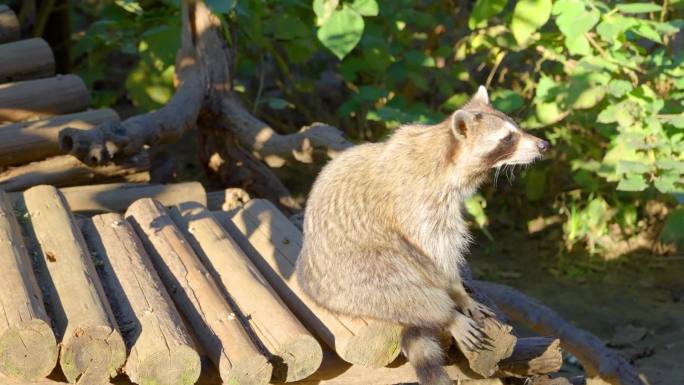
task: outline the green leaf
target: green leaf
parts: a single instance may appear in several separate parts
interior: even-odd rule
[[[568,7],[556,18],[556,23],[558,26],[560,31],[568,38],[576,37],[590,31],[598,22],[600,18],[600,12],[594,9],[590,10],[587,10],[584,3],[578,0],[570,2],[574,6]]]
[[[122,8],[128,12],[138,15],[142,15],[143,14],[143,10],[138,1],[128,0],[116,0],[115,2],[118,6]]]
[[[522,107],[524,103],[524,98],[517,93],[511,90],[500,90],[492,94],[492,103],[494,107],[506,113],[510,113]]]
[[[632,30],[639,35],[650,40],[660,43],[662,43],[662,39],[660,35],[650,24],[642,22],[637,26],[638,27]]]
[[[548,21],[551,12],[552,4],[552,0],[519,0],[514,9],[511,25],[511,30],[516,41],[521,45],[527,42],[534,32]]]
[[[636,174],[640,174],[652,171],[652,168],[650,165],[638,162],[630,161],[624,161],[620,160],[617,165],[617,173]]]
[[[435,67],[435,59],[418,50],[411,50],[405,53],[405,59],[410,65],[414,66],[431,67]]]
[[[680,247],[684,246],[684,230],[684,208],[680,207],[672,211],[667,218],[660,236],[660,240],[665,243],[676,243]]]
[[[622,17],[618,16],[604,19],[597,27],[596,29],[599,35],[604,40],[609,42],[613,42],[618,36],[622,34],[627,30],[640,22],[638,20],[630,17]]]
[[[668,170],[676,170],[684,174],[684,161],[675,159],[667,158],[663,158],[665,159],[660,159],[656,160],[656,164],[659,169]]]
[[[339,0],[313,0],[313,10],[316,15],[317,19],[317,26],[323,25],[333,13],[339,4]]]
[[[470,29],[473,29],[486,26],[486,21],[492,17],[502,12],[509,0],[477,0],[468,20],[468,25]]]
[[[615,7],[623,13],[643,13],[658,12],[662,10],[662,6],[652,3],[633,3],[631,4],[619,4]]]
[[[323,25],[318,30],[317,36],[323,45],[334,53],[340,60],[350,53],[360,40],[364,29],[364,22],[362,16],[352,9],[345,5],[341,10],[335,10]]]
[[[636,174],[628,174],[622,179],[620,181],[617,187],[617,190],[624,191],[642,191],[648,187],[642,175]]]
[[[286,13],[273,19],[271,23],[267,24],[267,28],[272,30],[272,32],[277,39],[284,40],[290,40],[299,37],[306,37],[309,33],[309,27],[294,14]]]
[[[230,12],[237,4],[237,0],[206,0],[205,2],[212,12],[217,14]]]
[[[364,16],[377,16],[379,12],[379,7],[376,0],[354,0],[350,5],[350,7],[360,14]]]
[[[670,173],[665,173],[656,177],[654,181],[654,185],[660,192],[664,193],[668,193],[675,192],[682,189],[676,185],[679,183],[681,183],[682,179],[679,173],[673,172],[668,172]]]
[[[578,34],[571,37],[565,37],[565,44],[570,54],[583,56],[591,54],[591,48],[589,42],[586,37],[582,34]]]
[[[448,111],[453,111],[457,109],[469,101],[470,95],[463,93],[453,95],[445,101],[442,105],[442,109]]]
[[[630,92],[633,88],[631,82],[624,80],[618,79],[614,79],[609,82],[607,88],[607,92],[612,95],[616,97],[621,97]]]
[[[262,103],[266,103],[271,109],[278,110],[284,109],[288,107],[293,108],[291,107],[295,107],[292,104],[285,100],[280,98],[272,97],[268,97],[270,98],[266,98],[262,99]]]

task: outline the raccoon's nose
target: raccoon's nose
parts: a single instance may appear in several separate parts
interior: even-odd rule
[[[548,141],[544,140],[540,140],[537,142],[537,146],[540,152],[545,152],[549,149],[550,145]]]

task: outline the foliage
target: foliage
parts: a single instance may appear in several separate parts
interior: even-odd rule
[[[524,127],[550,139],[555,148],[550,160],[527,171],[519,187],[528,202],[545,202],[527,216],[561,214],[564,219],[563,232],[568,247],[580,243],[598,254],[606,246],[605,237],[628,237],[644,227],[647,201],[658,200],[671,209],[684,202],[684,65],[684,54],[671,43],[684,22],[680,19],[684,1],[670,0],[661,4],[592,0],[477,0],[473,2],[393,0],[263,0],[206,1],[237,35],[236,89],[254,112],[285,133],[312,121],[323,120],[342,128],[355,140],[377,140],[404,122],[435,123],[466,101],[479,84],[487,84],[495,106],[515,117]],[[170,95],[173,55],[177,41],[177,4],[120,0],[107,6],[79,44],[88,64],[104,60],[99,50],[118,50],[141,58],[126,82],[129,97],[142,109],[160,104]],[[485,209],[481,195],[467,204],[478,225],[487,227],[487,211],[501,207],[532,210],[526,205],[499,198]],[[662,239],[680,244],[684,233],[671,227],[681,224],[681,208],[673,210]],[[93,69],[91,79],[102,78],[101,67],[85,65]]]

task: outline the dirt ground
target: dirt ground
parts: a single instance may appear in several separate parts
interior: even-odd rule
[[[559,253],[557,235],[550,234],[533,237],[519,229],[500,227],[490,229],[495,241],[482,237],[477,240],[469,260],[477,277],[506,284],[540,300],[577,326],[597,335],[632,361],[649,385],[684,385],[684,256],[656,256],[645,254],[629,255],[610,262],[602,261],[597,257]],[[575,374],[579,369],[570,363],[572,358],[566,360],[563,370]]]

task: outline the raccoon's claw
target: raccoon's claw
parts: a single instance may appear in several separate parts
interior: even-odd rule
[[[460,346],[469,350],[491,350],[493,347],[489,338],[483,331],[476,321],[469,317],[465,314],[460,312],[456,312],[455,317],[449,328],[452,335]]]
[[[463,309],[463,313],[481,325],[486,317],[496,317],[496,314],[487,306],[473,300],[468,306]]]

